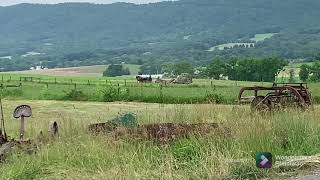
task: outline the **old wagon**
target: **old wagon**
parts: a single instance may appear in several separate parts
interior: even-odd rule
[[[267,112],[269,111],[287,107],[296,107],[300,108],[304,110],[312,105],[311,96],[310,92],[308,91],[308,87],[306,83],[275,83],[270,87],[255,86],[253,87],[243,87],[240,91],[238,98],[240,104],[251,104],[252,110],[257,110],[261,112]]]

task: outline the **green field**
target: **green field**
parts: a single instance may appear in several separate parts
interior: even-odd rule
[[[264,40],[272,37],[278,33],[266,33],[264,34],[256,34],[255,37],[250,39],[251,40],[257,42],[264,41]]]
[[[171,84],[163,85],[154,83],[146,84],[140,84],[132,77],[119,77],[115,78],[95,77],[57,77],[41,75],[28,75],[28,77],[34,77],[33,81],[20,81],[21,74],[5,74],[0,76],[3,86],[3,96],[8,99],[50,100],[62,100],[85,101],[105,101],[109,102],[116,101],[126,101],[173,104],[188,103],[186,104],[207,103],[230,104],[236,104],[239,91],[243,86],[271,86],[271,83],[261,82],[247,82],[237,81],[217,80],[195,79],[193,84],[189,85],[175,85]],[[320,96],[320,87],[316,82],[308,85],[317,104]],[[6,86],[18,85],[21,83],[22,87],[8,87]]]

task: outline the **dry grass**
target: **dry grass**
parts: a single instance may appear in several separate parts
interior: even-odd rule
[[[6,163],[0,166],[0,179],[112,179],[216,179],[225,178],[240,179],[277,176],[277,171],[264,171],[256,169],[253,158],[256,151],[270,151],[277,155],[307,155],[319,153],[320,142],[319,107],[315,107],[315,112],[304,112],[290,111],[280,113],[276,112],[269,117],[251,114],[249,108],[244,106],[206,105],[167,105],[136,103],[100,103],[78,102],[42,101],[4,101],[7,132],[13,137],[18,137],[19,122],[11,117],[14,107],[21,104],[30,104],[33,108],[33,117],[27,119],[27,137],[34,139],[41,130],[46,131],[49,120],[57,120],[60,125],[60,138],[56,141],[43,145],[37,154],[31,155],[21,154],[12,154]],[[185,123],[202,122],[218,122],[231,129],[233,137],[229,138],[215,136],[208,138],[202,138],[192,137],[188,139],[183,139],[167,145],[159,145],[152,142],[138,141],[126,138],[116,138],[109,136],[92,136],[87,131],[87,125],[96,122],[104,122],[115,117],[120,112],[131,112],[136,113],[139,124],[162,122],[181,122]],[[252,162],[237,165],[229,164],[227,159],[252,158]]]

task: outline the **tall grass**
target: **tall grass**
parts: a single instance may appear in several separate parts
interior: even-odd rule
[[[206,105],[172,105],[125,103],[104,103],[41,101],[29,101],[34,113],[32,118],[27,119],[27,137],[35,138],[40,130],[46,130],[48,121],[57,120],[60,125],[60,139],[42,145],[36,154],[29,155],[25,154],[12,154],[5,163],[0,166],[0,179],[116,179],[222,179],[252,179],[266,177],[278,177],[278,169],[268,171],[256,169],[253,157],[257,151],[269,151],[276,155],[310,155],[319,153],[320,143],[319,107],[315,106],[315,111],[307,112],[300,112],[292,109],[285,112],[276,112],[270,116],[263,116],[256,114],[252,114],[248,107],[244,106]],[[140,124],[167,122],[186,123],[213,122],[220,123],[229,128],[232,136],[227,137],[216,134],[205,137],[196,136],[176,141],[166,145],[157,144],[151,141],[144,141],[127,137],[115,137],[111,135],[103,136],[92,136],[87,131],[87,125],[96,122],[104,122],[115,117],[120,112],[131,112],[135,113]],[[15,121],[10,115],[12,110],[16,105],[26,103],[23,101],[5,101],[5,117],[7,121],[7,130],[10,135],[18,137],[19,122]],[[229,163],[234,159],[250,159],[242,163]]]

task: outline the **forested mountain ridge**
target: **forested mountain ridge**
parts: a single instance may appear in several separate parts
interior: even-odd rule
[[[188,60],[196,64],[203,64],[209,62],[215,56],[229,57],[240,56],[252,57],[271,56],[280,56],[291,59],[302,58],[316,58],[320,49],[320,10],[320,1],[308,0],[247,0],[243,1],[235,0],[181,0],[177,1],[138,5],[126,3],[117,3],[109,5],[99,5],[84,3],[68,3],[53,5],[45,5],[23,4],[6,7],[0,7],[0,56],[1,70],[27,69],[31,65],[42,61],[43,66],[56,67],[116,63],[123,62],[141,64],[148,62],[174,61],[183,59]],[[212,47],[222,44],[233,42],[250,43],[255,34],[263,34],[265,33],[277,33],[273,37],[258,42],[254,48],[239,48],[207,51]]]

